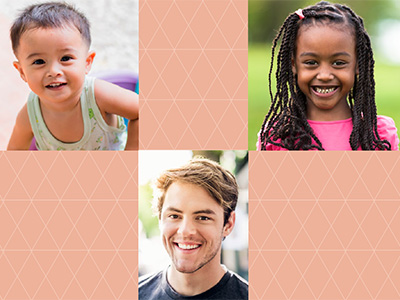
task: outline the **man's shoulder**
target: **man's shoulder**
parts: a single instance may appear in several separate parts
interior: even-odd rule
[[[146,286],[151,285],[160,281],[162,278],[163,271],[158,271],[160,272],[147,274],[139,277],[138,285],[139,289]]]
[[[165,284],[163,281],[163,271],[160,272],[148,275],[141,276],[139,279],[138,285],[139,299],[142,300],[161,299],[165,299],[169,297],[165,293]]]
[[[230,270],[227,271],[227,272],[229,276],[230,277],[228,282],[227,285],[232,294],[240,295],[241,299],[248,299],[248,282],[243,278],[241,276]]]
[[[231,270],[227,270],[227,271],[218,284],[211,289],[205,293],[208,297],[203,297],[206,299],[231,300],[248,300],[248,285],[247,281],[237,274]]]

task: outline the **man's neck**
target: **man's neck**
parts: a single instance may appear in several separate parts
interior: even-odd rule
[[[167,278],[169,283],[175,291],[184,296],[192,296],[200,294],[208,290],[217,284],[221,279],[226,272],[227,271],[225,267],[220,264],[216,265],[209,264],[204,266],[200,269],[193,273],[182,273],[176,270],[173,265],[170,266],[167,273]]]

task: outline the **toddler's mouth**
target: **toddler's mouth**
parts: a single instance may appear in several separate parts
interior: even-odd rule
[[[52,83],[48,85],[47,84],[46,88],[57,88],[65,85],[68,83]]]

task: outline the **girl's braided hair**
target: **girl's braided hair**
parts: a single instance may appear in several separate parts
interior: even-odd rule
[[[389,141],[380,139],[377,128],[377,113],[375,99],[374,62],[370,39],[364,27],[362,18],[356,15],[349,7],[339,4],[332,4],[322,1],[313,6],[310,6],[302,10],[304,17],[301,21],[297,13],[290,14],[285,20],[273,42],[271,62],[269,76],[269,90],[272,103],[262,125],[260,135],[261,149],[266,150],[266,144],[271,144],[291,150],[308,150],[313,149],[324,150],[322,145],[307,121],[306,104],[306,97],[299,87],[292,70],[292,60],[295,54],[297,33],[300,26],[314,24],[318,22],[329,22],[337,24],[344,24],[353,30],[356,41],[356,51],[359,76],[355,75],[354,85],[348,96],[348,100],[352,113],[353,129],[349,140],[352,150],[356,150],[360,147],[364,150],[391,150]],[[273,95],[271,87],[271,79],[276,49],[281,38],[281,45],[277,56],[276,85],[277,92]]]

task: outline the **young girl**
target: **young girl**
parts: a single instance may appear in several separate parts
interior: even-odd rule
[[[399,141],[394,121],[389,117],[377,116],[375,102],[374,61],[369,37],[364,28],[362,19],[346,6],[322,1],[313,6],[298,10],[287,17],[273,42],[271,66],[269,74],[269,89],[272,102],[261,128],[257,145],[257,150],[398,150]],[[280,39],[282,39],[277,59],[276,84],[277,92],[273,95],[271,89],[271,77],[276,47]]]
[[[107,82],[85,76],[90,70],[96,52],[89,51],[91,39],[89,23],[85,16],[66,3],[58,2],[48,2],[27,7],[14,22],[10,34],[13,50],[18,61],[13,62],[21,77],[29,86],[32,91],[25,106],[21,109],[8,145],[8,150],[20,150],[29,149],[33,136],[36,140],[36,145],[39,150],[120,150],[137,148],[138,98],[136,94]],[[126,132],[126,127],[122,117],[129,119],[128,132],[128,138]]]

